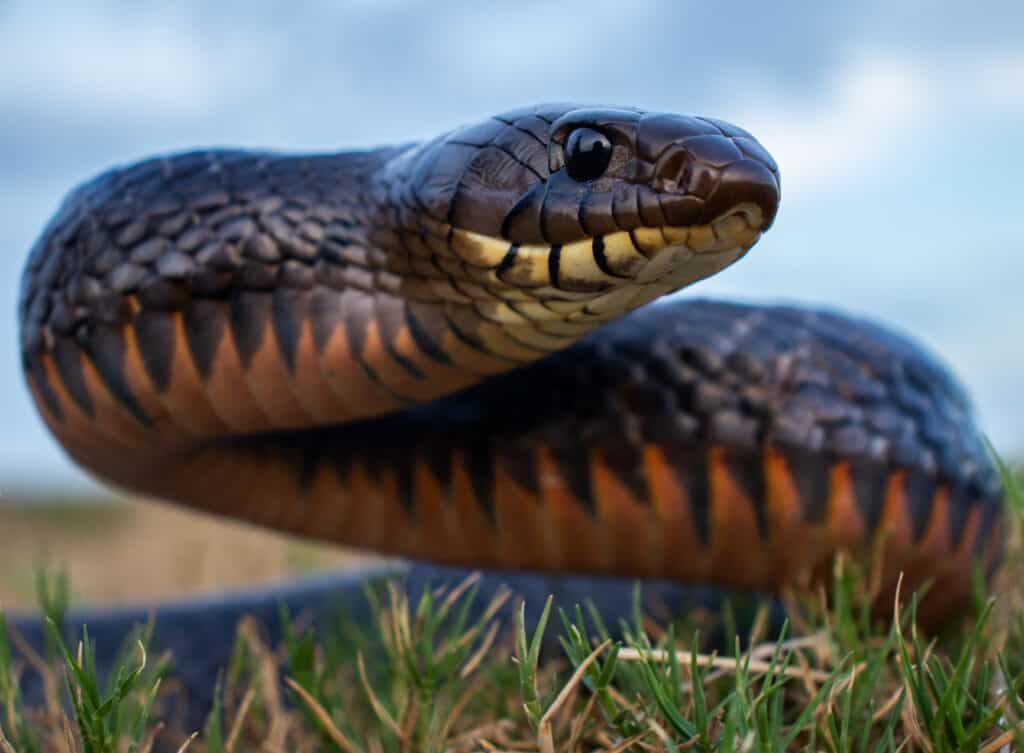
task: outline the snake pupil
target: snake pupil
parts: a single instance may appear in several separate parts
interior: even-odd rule
[[[603,134],[591,128],[581,127],[571,132],[567,140],[565,149],[566,157],[566,165],[570,177],[577,181],[585,181],[592,180],[602,175],[607,167],[611,157],[612,147],[608,138]]]

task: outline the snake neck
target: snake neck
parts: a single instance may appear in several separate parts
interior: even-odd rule
[[[249,152],[198,152],[151,160],[105,174],[71,193],[34,247],[23,280],[20,308],[23,362],[32,389],[46,409],[52,427],[70,410],[91,424],[107,402],[128,435],[153,429],[161,442],[189,444],[196,437],[332,424],[384,414],[448,394],[563,349],[611,318],[720,267],[723,255],[735,259],[747,249],[726,249],[708,264],[695,263],[682,235],[666,254],[664,232],[648,247],[643,232],[613,235],[565,246],[521,245],[464,231],[429,213],[410,188],[413,146],[312,157]],[[686,279],[665,272],[682,257],[687,258]]]
[[[391,165],[408,147],[313,157],[236,151],[198,152],[151,160],[105,174],[72,192],[33,248],[23,279],[20,304],[22,361],[29,387],[49,427],[73,457],[108,481],[162,495],[159,477],[169,454],[184,453],[209,438],[341,423],[397,411],[461,389],[564,347],[600,323],[571,324],[554,302],[530,304],[548,318],[536,324],[512,316],[513,284],[474,280],[480,269],[458,256],[456,231],[411,208]]]
[[[376,286],[390,313],[377,321],[404,319],[410,339],[436,364],[454,367],[456,372],[433,384],[442,390],[413,400],[431,399],[479,381],[483,377],[525,365],[565,349],[599,327],[655,299],[710,276],[741,258],[759,239],[766,219],[760,207],[742,201],[723,215],[703,225],[611,229],[564,243],[517,240],[514,235],[488,235],[455,225],[453,215],[463,178],[439,180],[440,185],[428,184],[427,191],[455,196],[440,207],[423,196],[423,153],[432,154],[433,143],[398,151],[371,177],[367,193],[371,214],[363,241],[384,268]],[[428,161],[428,166],[445,176],[445,170]],[[401,337],[404,333],[393,325],[390,333]]]

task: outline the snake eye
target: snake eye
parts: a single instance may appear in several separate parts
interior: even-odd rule
[[[612,146],[608,138],[604,134],[584,126],[571,132],[565,144],[566,166],[570,177],[574,180],[582,182],[594,179],[602,175],[609,163],[612,151]]]

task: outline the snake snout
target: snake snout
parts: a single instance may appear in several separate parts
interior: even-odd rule
[[[704,214],[700,222],[711,222],[734,210],[741,212],[752,226],[759,221],[757,228],[763,232],[773,224],[780,203],[781,195],[777,172],[773,173],[762,163],[753,159],[745,158],[729,165],[720,173],[716,187],[704,205]]]
[[[778,166],[749,132],[720,120],[623,108],[558,104],[516,110],[458,130],[392,159],[378,178],[382,205],[395,213],[382,212],[379,222],[386,229],[396,222],[406,245],[393,250],[396,258],[411,254],[408,267],[426,270],[427,280],[415,289],[444,289],[447,281],[435,279],[440,270],[458,291],[445,293],[458,302],[483,307],[472,295],[497,297],[502,303],[486,309],[491,322],[525,328],[516,334],[533,344],[543,321],[545,336],[576,337],[629,310],[719,272],[745,255],[774,220],[780,199]],[[557,340],[544,340],[540,346],[546,353]]]
[[[763,231],[770,227],[777,213],[781,196],[778,170],[770,156],[750,137],[737,138],[721,135],[703,135],[687,139],[666,149],[656,163],[652,185],[660,191],[660,202],[667,224],[674,226],[706,225],[734,213],[742,214],[753,229]]]

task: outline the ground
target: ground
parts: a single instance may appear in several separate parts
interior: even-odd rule
[[[122,603],[140,600],[152,601],[188,593],[275,581],[316,569],[341,566],[369,556],[334,546],[323,546],[245,524],[190,511],[174,506],[113,497],[63,498],[18,496],[17,501],[0,505],[0,531],[4,531],[4,546],[0,548],[0,602],[6,609],[35,607],[35,574],[41,565],[64,568],[70,575],[75,603]],[[133,563],[130,568],[112,567],[110,563]]]
[[[146,654],[144,633],[131,643],[114,685],[101,689],[92,670],[88,643],[51,649],[51,657],[26,667],[12,662],[10,644],[18,639],[0,623],[0,753],[143,753],[184,750],[206,753],[491,753],[503,751],[638,753],[827,751],[831,753],[1000,753],[1024,749],[1024,623],[1021,594],[1023,497],[1016,482],[1007,474],[1012,535],[994,599],[979,589],[975,613],[935,637],[916,628],[912,598],[881,619],[872,618],[865,596],[873,579],[841,557],[830,590],[788,595],[792,623],[779,636],[766,633],[768,620],[756,620],[742,650],[709,653],[702,639],[715,624],[728,632],[728,615],[663,625],[639,616],[619,643],[579,612],[549,614],[542,603],[519,606],[551,617],[534,633],[495,621],[498,600],[477,624],[460,620],[460,607],[472,594],[472,581],[409,605],[400,590],[381,585],[378,618],[369,631],[351,632],[351,625],[315,634],[292,625],[282,646],[267,646],[252,624],[242,622],[234,660],[220,687],[223,702],[193,739],[186,730],[160,724],[161,700],[173,695],[174,673],[166,658]],[[343,565],[357,555],[159,506],[91,500],[84,503],[0,509],[0,525],[9,543],[0,553],[4,604],[32,606],[37,564],[66,563],[77,600],[123,601],[285,577],[317,567]],[[51,701],[44,709],[24,709],[12,680],[23,670],[48,677]],[[562,655],[539,655],[540,634],[561,636]],[[148,560],[164,562],[153,570],[112,568],[109,563]],[[60,580],[49,579],[43,590],[60,612]]]

